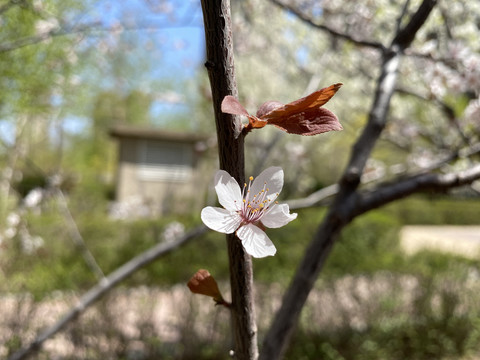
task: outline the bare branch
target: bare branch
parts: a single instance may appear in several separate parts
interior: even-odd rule
[[[377,208],[395,200],[405,197],[414,193],[430,190],[446,190],[455,187],[471,184],[476,180],[480,179],[480,164],[478,164],[462,172],[442,174],[435,174],[429,173],[411,177],[388,185],[384,185],[366,193],[358,195],[354,217],[371,210]]]
[[[181,237],[175,241],[166,243],[160,243],[152,248],[137,256],[113,272],[88,291],[79,299],[78,303],[55,324],[41,333],[29,344],[11,355],[7,360],[19,360],[24,359],[40,349],[45,341],[61,331],[68,324],[82,314],[88,307],[101,298],[116,285],[130,276],[141,268],[149,264],[160,257],[176,249],[204,233],[208,229],[204,226],[200,225]]]
[[[396,174],[398,175],[397,179],[408,177],[412,178],[430,173],[444,166],[453,161],[460,159],[467,159],[473,156],[480,154],[480,142],[473,145],[456,151],[455,151],[448,155],[431,163],[430,166],[407,171]],[[310,194],[303,198],[287,200],[286,202],[291,210],[300,209],[318,206],[325,200],[337,194],[339,190],[338,184],[332,184]],[[362,180],[362,184],[378,183],[385,176],[379,176],[371,178],[367,181]],[[379,188],[383,185],[378,185],[377,188]]]
[[[416,33],[425,22],[433,7],[436,2],[435,0],[424,0],[417,11],[412,17],[410,21],[395,37],[389,50],[385,53],[382,68],[381,74],[377,82],[377,86],[374,100],[367,125],[352,149],[350,161],[344,174],[341,181],[354,187],[358,186],[363,169],[370,154],[386,124],[390,101],[396,87],[396,79],[401,55],[404,49],[409,46],[413,40]]]
[[[469,159],[474,156],[480,153],[480,143],[476,143],[471,146],[458,150],[454,151],[447,155],[443,159],[439,159],[431,164],[430,166],[422,168],[409,174],[410,176],[414,176],[431,172],[436,170],[440,168],[453,161],[460,159]]]
[[[406,14],[407,14],[410,1],[411,0],[406,0],[402,9],[402,11],[400,15],[397,20],[396,25],[396,32],[398,33],[400,30],[402,21]]]
[[[83,26],[78,28],[70,29],[60,29],[54,30],[33,36],[23,37],[0,45],[0,54],[22,48],[28,46],[37,44],[55,37],[65,36],[88,32],[95,30],[90,26]],[[101,30],[97,28],[96,30]]]
[[[65,218],[69,228],[70,236],[73,242],[81,252],[84,259],[87,265],[91,270],[99,281],[105,278],[104,274],[94,257],[87,247],[83,238],[71,213],[68,207],[67,202],[63,193],[58,187],[54,187],[54,193],[58,200],[58,204],[59,204],[64,217]]]
[[[352,149],[350,160],[346,170],[343,175],[341,181],[345,185],[350,184],[351,187],[356,188],[360,182],[360,178],[366,163],[378,139],[386,124],[390,101],[394,91],[400,59],[400,52],[392,51],[385,56],[382,66],[382,71],[378,80],[376,89],[374,102],[371,109],[368,122],[361,135],[354,145]]]
[[[416,12],[412,17],[407,25],[397,33],[391,45],[396,45],[404,49],[410,46],[416,35],[418,31],[423,25],[427,19],[437,2],[436,0],[424,0]]]
[[[455,128],[462,140],[465,144],[469,144],[473,141],[465,133],[460,125],[457,117],[456,117],[454,109],[446,103],[437,98],[431,99],[411,90],[406,89],[401,87],[397,87],[396,91],[397,93],[415,97],[426,102],[432,102],[438,106],[442,111],[445,115],[451,124],[453,124]]]
[[[385,52],[385,47],[381,43],[368,41],[355,38],[348,34],[342,33],[327,26],[326,25],[317,23],[312,19],[297,9],[278,0],[270,0],[275,4],[281,8],[295,15],[301,20],[307,24],[311,26],[327,33],[332,36],[349,42],[361,47],[365,47],[377,49]]]
[[[100,36],[100,34],[119,31],[117,29],[101,27],[99,23],[95,22],[96,23],[86,24],[80,26],[70,27],[66,27],[59,29],[51,30],[51,31],[36,35],[23,37],[0,45],[0,54],[22,48],[27,46],[34,45],[53,38],[58,37],[80,34],[84,34],[90,36]],[[181,27],[189,25],[177,24],[176,25],[160,26],[153,28],[150,26],[144,26],[122,27],[122,31],[137,31],[146,30],[150,31],[168,29]]]
[[[23,5],[25,4],[25,0],[9,0],[4,4],[0,6],[0,14],[1,14],[7,11],[12,7],[16,5]]]
[[[322,201],[338,193],[339,188],[338,184],[332,184],[321,189],[311,194],[304,198],[298,199],[293,199],[286,202],[292,210],[304,208],[311,207],[318,205]]]

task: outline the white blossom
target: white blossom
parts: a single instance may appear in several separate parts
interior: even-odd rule
[[[165,230],[163,232],[163,238],[165,242],[170,242],[174,241],[181,236],[183,236],[185,232],[185,227],[182,223],[175,221],[166,226]]]
[[[40,188],[35,188],[29,192],[24,199],[24,203],[25,207],[30,208],[32,208],[38,206],[42,200],[43,196],[43,190]]]
[[[10,212],[6,219],[7,226],[8,225],[11,227],[15,227],[19,224],[21,219],[19,214],[15,212]]]
[[[50,18],[46,20],[38,20],[35,24],[35,28],[37,35],[40,35],[48,33],[54,30],[57,30],[60,26],[58,20],[54,18]]]
[[[250,177],[248,186],[245,182],[242,190],[236,180],[225,171],[219,170],[215,177],[215,188],[219,201],[223,208],[206,206],[201,213],[202,220],[206,226],[216,231],[229,234],[235,232],[247,253],[258,258],[275,255],[277,249],[267,235],[259,226],[264,226],[270,228],[278,228],[297,218],[297,213],[290,214],[288,204],[280,204],[275,201],[283,187],[284,177],[283,169],[276,167],[270,167],[262,172],[255,180]]]

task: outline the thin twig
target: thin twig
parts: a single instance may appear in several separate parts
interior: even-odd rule
[[[54,188],[54,193],[57,199],[63,215],[66,220],[69,230],[71,238],[76,247],[80,250],[85,261],[87,265],[95,275],[98,281],[99,281],[105,278],[105,276],[102,270],[96,261],[93,255],[88,248],[68,207],[67,202],[63,193],[60,188]]]
[[[355,217],[370,210],[377,208],[393,201],[410,195],[419,192],[429,190],[444,190],[470,184],[479,179],[480,179],[480,164],[476,165],[464,171],[447,173],[448,174],[438,174],[428,173],[411,177],[386,185],[381,186],[376,188],[371,191],[362,194],[358,194],[356,201],[357,205],[355,209]]]
[[[411,0],[406,0],[402,8],[402,12],[401,12],[400,16],[398,16],[396,23],[396,33],[400,32],[402,21],[407,13],[410,1]]]
[[[409,179],[430,173],[441,168],[450,163],[461,158],[464,159],[470,159],[474,156],[480,154],[480,142],[453,152],[443,157],[431,162],[430,166],[419,168],[411,168],[401,172],[396,173],[396,179],[388,182],[388,184],[392,184],[394,182],[402,182]],[[287,200],[286,202],[291,210],[308,208],[321,205],[325,200],[337,194],[339,190],[338,184],[332,184],[314,192],[303,198]],[[373,183],[379,189],[387,185],[378,183],[385,177],[383,176],[371,177],[368,181],[362,181],[362,185]]]
[[[473,140],[467,136],[460,125],[459,120],[455,114],[455,110],[449,105],[436,97],[432,99],[428,98],[417,92],[412,91],[402,87],[397,87],[396,91],[400,94],[408,95],[417,98],[426,102],[432,102],[438,106],[445,115],[449,121],[449,122],[453,124],[455,128],[462,140],[466,144],[470,144]]]
[[[22,37],[6,43],[0,44],[0,54],[32,45],[34,45],[53,38],[79,34],[82,35],[87,35],[91,37],[100,36],[106,33],[117,32],[118,29],[102,27],[97,22],[89,24],[84,24],[80,26],[72,27],[66,27],[49,31],[41,34]],[[185,25],[178,25],[158,26],[154,27],[148,26],[125,26],[120,29],[125,32],[130,31],[140,31],[144,30],[153,31],[157,31],[176,28],[185,27]]]
[[[354,44],[361,47],[366,47],[375,49],[380,50],[383,52],[385,51],[385,47],[381,43],[357,39],[352,36],[348,34],[343,33],[331,28],[326,25],[317,23],[311,18],[297,9],[280,1],[276,0],[269,0],[273,3],[283,9],[293,14],[298,18],[307,24],[328,34],[332,36],[346,41]]]
[[[7,11],[12,7],[16,5],[20,5],[26,1],[23,0],[10,0],[1,6],[0,7],[0,14],[1,14]]]

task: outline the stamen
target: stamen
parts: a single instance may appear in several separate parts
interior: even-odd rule
[[[242,191],[242,205],[239,211],[243,219],[244,223],[253,223],[261,219],[263,216],[271,211],[273,202],[269,197],[269,190],[270,190],[267,186],[267,182],[264,182],[264,187],[257,192],[259,193],[251,194],[250,195],[250,191],[254,177],[250,175],[248,186],[245,182]],[[276,205],[279,203],[275,201]],[[276,195],[278,196],[278,192]]]

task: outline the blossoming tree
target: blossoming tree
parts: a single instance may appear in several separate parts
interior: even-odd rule
[[[329,69],[341,68],[346,74],[365,73],[374,68],[363,80],[373,87],[371,105],[362,95],[370,93],[367,85],[355,90],[345,81],[342,91],[357,92],[357,96],[341,106],[345,110],[338,113],[344,128],[354,125],[356,113],[365,113],[365,122],[351,150],[348,162],[337,183],[328,188],[328,194],[335,197],[309,245],[258,352],[253,289],[252,257],[275,255],[275,239],[269,239],[265,227],[277,227],[285,225],[297,217],[289,209],[310,206],[318,201],[318,197],[302,199],[289,205],[275,203],[283,184],[284,171],[277,167],[267,168],[255,178],[245,181],[244,166],[244,141],[249,132],[272,125],[290,134],[313,135],[342,128],[335,115],[322,107],[341,86],[337,83],[286,105],[268,101],[252,116],[239,101],[235,75],[230,5],[228,0],[203,0],[203,5],[207,50],[206,66],[210,79],[219,151],[220,169],[213,180],[221,207],[206,207],[201,214],[202,220],[209,228],[227,234],[227,250],[230,266],[231,302],[223,298],[213,277],[206,269],[199,270],[188,284],[192,292],[211,296],[217,304],[227,307],[231,313],[235,343],[234,352],[237,359],[280,359],[287,346],[308,295],[340,233],[354,219],[360,215],[403,197],[426,190],[443,190],[473,184],[480,179],[479,146],[479,105],[480,83],[478,54],[461,44],[472,33],[468,28],[456,33],[451,28],[459,25],[460,13],[464,15],[480,13],[475,2],[459,1],[454,3],[432,0],[395,2],[397,12],[387,14],[384,26],[374,27],[372,4],[359,3],[349,7],[346,1],[264,1],[257,3],[254,11],[262,11],[263,32],[268,32],[271,25],[266,19],[273,5],[286,11],[314,30],[328,35],[331,48],[318,50],[311,46],[312,58],[319,59],[323,54],[316,51],[329,51]],[[162,243],[135,258],[109,275],[82,297],[78,304],[53,327],[48,329],[23,350],[10,358],[19,360],[40,346],[43,341],[57,332],[103,294],[135,271],[205,231],[205,227],[199,227],[167,244]],[[416,165],[366,189],[361,186],[372,153],[381,136],[398,147],[410,151],[406,163]],[[401,95],[422,101],[421,111],[414,112],[415,107],[399,106],[395,102]],[[342,50],[342,46],[360,50],[351,54],[351,61],[340,62],[336,54]],[[240,47],[267,45],[266,41],[248,43],[249,37],[239,37]],[[411,46],[417,38],[422,38],[424,46],[420,49]],[[318,64],[305,64],[303,71],[309,74]],[[420,135],[430,146],[419,145],[414,135]],[[405,78],[411,78],[415,86],[406,86]],[[460,110],[455,107],[460,102],[467,103]],[[432,112],[423,111],[433,106],[437,108]],[[428,161],[421,167],[419,159]]]
[[[395,200],[426,189],[442,189],[469,184],[480,178],[480,165],[476,163],[466,170],[444,174],[427,170],[410,174],[392,183],[380,184],[370,191],[360,190],[361,178],[376,142],[386,128],[392,98],[397,88],[397,80],[401,62],[419,32],[427,21],[437,2],[433,0],[424,0],[407,19],[408,1],[399,17],[396,28],[389,45],[362,40],[322,25],[317,26],[337,38],[344,39],[357,45],[378,49],[382,57],[375,95],[366,126],[353,147],[348,164],[338,184],[335,199],[306,252],[302,261],[284,297],[281,308],[265,338],[260,355],[260,359],[277,359],[281,356],[291,335],[307,297],[334,243],[342,229],[356,217],[366,212]],[[252,213],[248,206],[250,199],[242,194],[237,182],[244,183],[244,167],[243,137],[251,129],[265,127],[270,121],[269,114],[275,113],[274,104],[268,103],[259,110],[256,117],[249,114],[236,100],[237,92],[234,70],[231,25],[228,1],[211,2],[203,1],[207,48],[207,67],[211,83],[219,147],[220,167],[231,174],[231,178],[221,171],[217,174],[215,183],[220,202],[226,209],[206,208],[202,213],[202,218],[206,225],[215,230],[227,233],[232,289],[232,312],[236,344],[235,355],[241,359],[255,359],[257,355],[255,315],[252,303],[252,276],[250,254],[259,257],[274,254],[275,250],[267,236],[250,221],[261,221],[268,227],[275,212],[264,210],[259,206],[267,195],[255,191],[256,196],[262,196],[262,201],[254,205],[257,212]],[[278,6],[285,8],[303,20],[315,24],[305,13],[315,14],[315,4],[306,2],[302,8],[275,1]],[[287,207],[279,213],[275,225],[284,224],[292,219]],[[243,129],[240,119],[229,114],[248,117],[249,122]],[[291,123],[300,122],[304,120],[304,114],[293,118]],[[323,115],[332,119],[330,113],[318,111],[318,119]],[[478,154],[478,147],[473,146],[469,155]],[[283,120],[281,125],[273,123],[282,129],[282,125],[291,122]],[[278,116],[273,116],[274,121],[278,121]],[[233,235],[235,231],[240,241]],[[288,111],[282,114],[289,117]],[[299,134],[303,132],[290,131]]]

